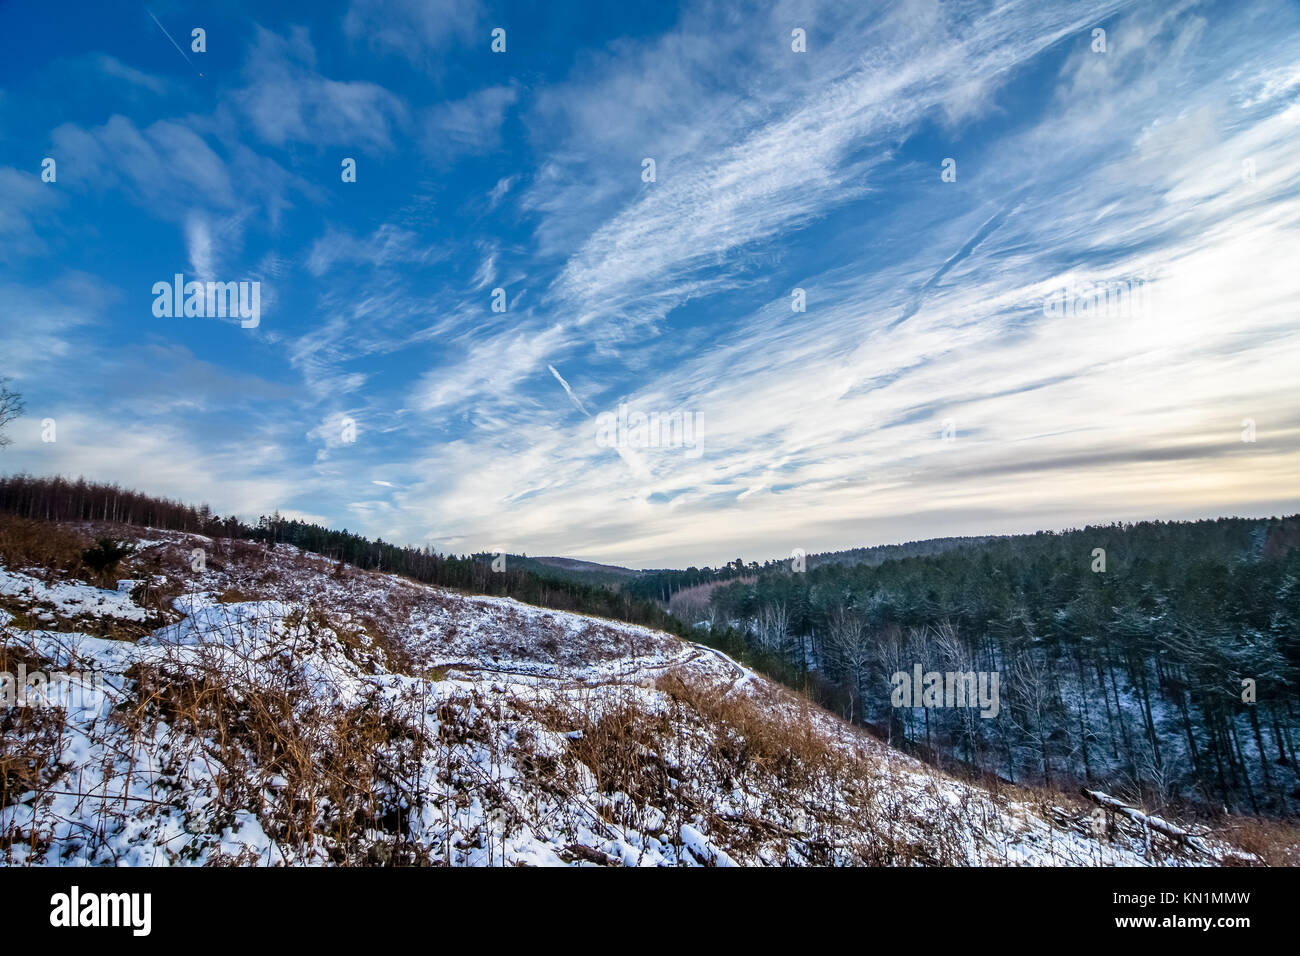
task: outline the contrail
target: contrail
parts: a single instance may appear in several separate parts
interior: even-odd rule
[[[616,452],[637,478],[648,481],[652,476],[650,470],[637,450],[620,445],[614,447]],[[548,365],[548,369],[564,389],[575,406],[589,418],[593,417],[568,383],[553,365]]]
[[[174,39],[157,18],[146,7],[146,11],[160,29],[191,67],[195,68],[193,63],[181,47]],[[204,75],[196,70],[199,76]]]
[[[986,239],[1003,224],[1005,220],[1020,209],[1022,192],[1013,197],[1004,208],[994,214],[980,226],[976,233],[939,267],[921,286],[914,296],[911,303],[900,317],[887,327],[887,331],[891,331],[911,318],[918,313],[927,294],[949,270],[966,258]]]
[[[553,365],[548,365],[548,368],[564,389],[575,406],[588,417],[591,417],[588,411],[567,382],[560,374]]]

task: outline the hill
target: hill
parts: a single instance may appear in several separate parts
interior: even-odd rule
[[[546,579],[574,582],[585,585],[608,588],[617,591],[628,581],[640,576],[644,573],[633,569],[570,558],[554,556],[538,557],[512,556],[508,560],[518,563],[520,567]]]
[[[1127,864],[1251,862],[1277,851],[1279,838],[1227,827],[1184,829],[1125,810],[1099,812],[1095,801],[1002,785],[992,789],[951,777],[895,750],[714,650],[649,628],[459,592],[321,558],[294,547],[101,524],[46,524],[40,537],[11,532],[0,538],[0,670],[76,674],[63,706],[5,709],[0,777],[0,858],[11,864],[409,864],[414,865]],[[96,538],[126,539],[135,550],[97,573],[75,559]]]

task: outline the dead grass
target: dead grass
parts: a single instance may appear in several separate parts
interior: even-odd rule
[[[83,571],[82,552],[92,544],[90,536],[57,523],[27,519],[0,513],[0,563],[9,568],[31,567],[43,569],[51,573],[58,571],[76,575]]]
[[[57,763],[66,714],[61,708],[30,706],[0,706],[0,809],[31,791],[41,791],[49,787],[60,773]],[[28,672],[51,670],[49,662],[19,647],[0,642],[0,671],[17,676],[21,666]],[[0,831],[0,852],[8,852],[14,835]]]
[[[135,733],[154,734],[162,723],[170,733],[214,744],[203,756],[217,769],[216,826],[230,826],[239,810],[251,811],[276,843],[308,856],[316,847],[337,864],[417,864],[425,861],[405,841],[409,813],[421,805],[422,796],[407,789],[407,781],[419,778],[418,762],[423,756],[423,740],[392,713],[374,702],[334,708],[314,698],[300,674],[289,667],[268,685],[242,682],[220,666],[194,668],[193,664],[182,670],[163,665],[134,667],[128,675],[136,683],[134,704],[116,717]],[[375,849],[375,832],[390,835],[381,852]]]
[[[793,695],[777,694],[772,701],[762,701],[682,671],[671,671],[655,683],[667,706],[651,707],[643,694],[606,688],[573,698],[553,698],[531,705],[527,710],[545,729],[565,734],[570,744],[560,762],[537,761],[535,774],[554,774],[553,784],[569,793],[582,788],[586,779],[612,800],[599,811],[603,820],[675,839],[683,824],[702,825],[713,843],[741,862],[869,865],[952,862],[956,841],[916,840],[887,825],[877,801],[878,764],[863,749],[830,739],[818,727],[811,707]],[[746,794],[748,809],[719,810],[718,794]],[[922,822],[955,829],[954,819]]]
[[[1256,818],[1234,819],[1221,835],[1246,853],[1255,855],[1265,866],[1280,866],[1291,867],[1300,866],[1300,827],[1292,822]],[[1250,861],[1243,857],[1232,860],[1225,860],[1225,865],[1250,865]]]

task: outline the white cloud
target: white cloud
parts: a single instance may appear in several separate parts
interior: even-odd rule
[[[103,126],[86,129],[67,123],[55,129],[51,135],[56,153],[60,158],[60,181],[75,188],[106,192],[123,187],[133,194],[138,203],[170,218],[184,219],[192,205],[190,197],[199,196],[212,205],[233,209],[238,203],[225,162],[195,131],[179,122],[159,119],[142,130],[126,117],[118,115],[110,118]]]
[[[414,65],[430,72],[437,71],[440,52],[453,42],[469,43],[473,41],[482,16],[480,4],[474,0],[351,0],[343,22],[344,34],[355,42],[364,41],[373,51],[397,53]],[[488,36],[479,37],[486,50]]]
[[[436,159],[451,160],[463,155],[483,154],[499,148],[507,110],[518,100],[517,90],[511,86],[498,86],[480,90],[463,99],[439,104],[426,110],[423,115],[423,146],[425,153]]]
[[[47,247],[33,223],[33,218],[60,204],[62,199],[55,185],[42,182],[39,167],[28,172],[9,167],[0,167],[0,193],[6,198],[0,205],[0,244],[0,262],[41,255]]]
[[[1300,163],[1286,146],[1296,121],[1285,109],[1206,127],[1202,104],[1223,100],[1226,80],[1209,81],[1198,95],[1167,96],[1198,34],[1196,25],[1121,19],[1110,35],[1131,49],[1103,76],[1084,52],[1066,62],[1057,105],[1042,124],[994,144],[980,162],[996,173],[960,217],[938,220],[921,243],[888,260],[839,266],[808,278],[816,305],[794,317],[784,296],[754,313],[727,316],[708,351],[683,350],[668,337],[654,345],[673,354],[625,398],[639,407],[696,409],[708,424],[705,456],[693,462],[674,449],[648,450],[636,470],[594,444],[588,424],[531,412],[532,427],[479,430],[450,450],[455,485],[440,484],[434,507],[417,479],[403,502],[460,539],[483,541],[506,530],[530,552],[566,551],[636,565],[727,560],[740,550],[755,557],[935,534],[1026,530],[1102,520],[1268,511],[1294,498],[1300,441],[1293,370],[1300,358],[1300,334],[1286,305],[1300,297],[1300,283],[1289,263],[1300,215],[1285,199]],[[705,291],[719,273],[703,251],[762,241],[845,196],[846,145],[860,138],[871,109],[888,118],[885,128],[926,115],[911,98],[917,84],[905,75],[883,90],[859,86],[810,115],[776,117],[696,169],[681,159],[662,196],[648,192],[598,227],[556,287],[562,301],[615,305],[674,286]],[[1089,278],[1146,278],[1155,288],[1158,311],[1135,320],[1043,316],[1042,295],[1053,286]],[[971,63],[949,57],[943,70],[997,69],[1042,50],[1061,34],[1048,9],[1039,26],[1010,38],[1011,53],[991,41],[1002,21],[971,28]],[[930,213],[905,203],[873,226],[883,240],[916,229]],[[492,384],[468,374],[435,390],[437,407]],[[1183,130],[1158,141],[1142,130],[1185,118],[1202,131],[1190,150]],[[1243,416],[1270,423],[1269,442],[1246,445],[1239,440]],[[600,333],[573,324],[552,345],[571,351]],[[1240,156],[1255,156],[1261,175],[1249,186],[1240,180]],[[1252,62],[1251,52],[1224,48],[1216,37],[1223,64]],[[543,361],[544,349],[516,353],[513,370]],[[959,424],[955,444],[939,440],[945,417]],[[945,110],[951,98],[935,87],[929,103]],[[704,189],[706,173],[729,188]]]
[[[496,183],[489,193],[489,208],[494,209],[519,180],[518,175],[504,176]]]
[[[377,84],[364,81],[340,81],[327,78],[315,70],[315,54],[305,29],[294,27],[285,38],[259,27],[256,39],[243,71],[249,84],[231,96],[261,139],[277,147],[296,142],[350,147],[357,150],[386,151],[392,147],[395,130],[409,122],[406,107],[400,99]]]
[[[196,214],[187,219],[185,228],[191,272],[198,281],[208,281],[214,277],[212,241],[208,223],[202,216]]]
[[[72,189],[119,189],[181,226],[193,270],[230,262],[257,204],[282,215],[292,194],[319,196],[276,164],[222,138],[242,116],[266,143],[385,150],[436,126],[447,155],[490,152],[519,118],[538,162],[479,182],[452,248],[427,240],[422,224],[441,199],[350,229],[327,225],[304,253],[256,251],[269,272],[297,260],[313,275],[310,320],[279,342],[309,396],[295,396],[275,427],[252,428],[244,463],[230,444],[192,441],[180,425],[164,430],[174,452],[196,460],[154,481],[143,462],[113,469],[152,491],[210,497],[221,468],[241,468],[252,500],[312,494],[312,511],[349,510],[349,526],[401,542],[431,537],[477,549],[505,539],[529,553],[566,553],[630,564],[707,563],[934,535],[1022,530],[1108,519],[1266,511],[1296,500],[1300,281],[1291,261],[1299,228],[1295,40],[1237,29],[1198,6],[911,2],[889,6],[780,4],[741,23],[720,6],[693,7],[666,36],[618,42],[577,60],[570,82],[550,87],[495,87],[416,115],[380,86],[325,78],[304,32],[260,33],[233,111],[214,119],[60,127],[53,136]],[[348,10],[352,38],[428,66],[432,51],[477,35],[474,16],[443,25],[409,4],[387,16],[366,2]],[[695,411],[705,424],[703,450],[601,448],[587,412],[625,402],[648,411]],[[1042,314],[1048,289],[1094,279],[1145,279],[1156,293],[1157,310],[1133,319]],[[79,314],[44,300],[33,333],[4,339],[43,372],[72,350]],[[29,172],[12,173],[17,203],[0,210],[0,231],[31,238],[39,197]],[[96,439],[54,451],[59,467],[101,475],[112,445]],[[145,428],[95,421],[124,439],[123,456],[164,454]],[[356,453],[341,451],[343,402],[366,428]],[[800,60],[787,47],[793,17],[810,24],[810,53]],[[1111,47],[1103,57],[1088,49],[1089,27],[1105,18]],[[172,397],[186,412],[209,411],[210,389]],[[484,290],[500,284],[511,292],[510,312],[491,313]],[[959,183],[940,183],[938,159],[958,156]],[[808,312],[791,313],[789,288],[807,288]],[[640,181],[642,157],[657,159],[658,182]],[[1258,443],[1238,439],[1245,417],[1257,421]],[[944,419],[957,422],[957,442],[939,440]],[[34,445],[15,460],[47,467]],[[1032,113],[1010,109],[1029,85]],[[579,412],[558,401],[557,381]],[[400,362],[375,359],[411,347]]]
[[[124,81],[131,86],[141,88],[156,94],[163,94],[166,90],[166,84],[162,79],[127,65],[115,57],[104,54],[97,54],[92,59],[93,66],[105,76]]]
[[[441,256],[440,251],[429,244],[415,231],[384,223],[369,236],[361,239],[335,229],[330,229],[314,243],[307,258],[306,267],[315,277],[323,276],[340,263],[352,266],[366,265],[376,268],[392,268],[403,265],[426,264]]]

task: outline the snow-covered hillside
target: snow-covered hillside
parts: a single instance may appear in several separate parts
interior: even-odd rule
[[[1216,863],[1241,853],[1211,833],[1175,841],[1118,813],[1099,836],[1088,803],[1007,787],[996,793],[944,776],[775,686],[716,651],[645,628],[441,590],[383,574],[356,571],[282,545],[275,550],[166,532],[133,533],[141,549],[124,564],[117,590],[103,590],[38,567],[0,569],[1,671],[76,672],[89,690],[102,678],[103,695],[73,694],[63,707],[0,708],[0,757],[9,785],[0,796],[0,860],[10,863],[121,865],[394,863],[463,865],[1062,864]],[[195,548],[205,555],[203,571],[191,568]]]

